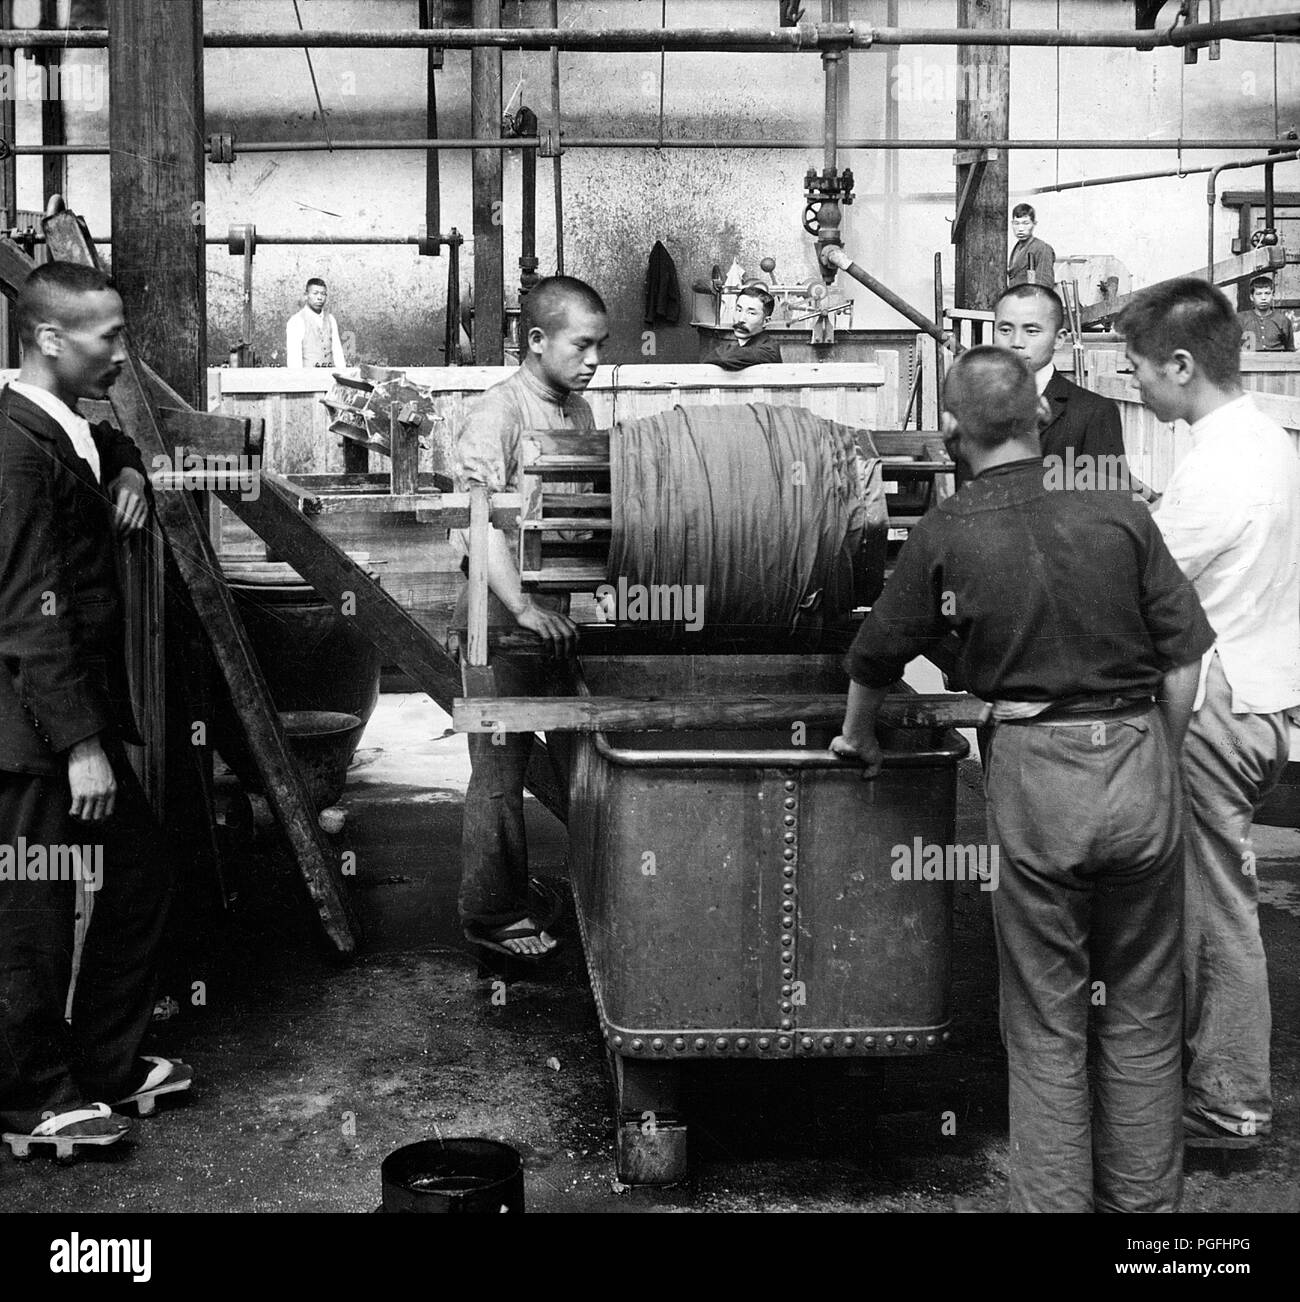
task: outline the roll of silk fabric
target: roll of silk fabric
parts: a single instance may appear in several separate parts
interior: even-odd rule
[[[853,567],[866,530],[883,530],[887,513],[877,461],[859,452],[854,433],[871,449],[870,436],[795,406],[751,405],[679,407],[653,416],[615,424],[611,432],[612,535],[608,574],[610,584],[684,591],[690,584],[702,591],[705,628],[723,625],[735,633],[794,631],[814,619],[825,627],[847,615],[854,605]]]

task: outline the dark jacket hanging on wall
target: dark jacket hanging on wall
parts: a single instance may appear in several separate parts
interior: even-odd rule
[[[646,281],[645,310],[644,320],[647,325],[652,325],[661,320],[673,325],[679,321],[681,305],[678,277],[674,261],[662,241],[656,241],[650,257]]]

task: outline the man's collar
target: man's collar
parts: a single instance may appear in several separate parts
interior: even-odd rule
[[[84,418],[75,409],[71,408],[52,392],[39,386],[16,379],[9,383],[12,390],[37,406],[66,430],[71,422],[84,422]]]
[[[570,395],[566,392],[558,389],[551,385],[540,375],[535,372],[525,361],[520,367],[523,383],[539,397],[558,406],[563,406]]]
[[[1034,377],[1038,395],[1042,397],[1056,373],[1054,362],[1050,360],[1045,366],[1036,371]]]

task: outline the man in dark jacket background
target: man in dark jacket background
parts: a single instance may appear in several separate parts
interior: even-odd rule
[[[65,263],[49,263],[31,274],[15,305],[23,354],[20,376],[0,394],[0,1127],[11,1136],[71,1140],[75,1148],[111,1144],[124,1136],[130,1123],[110,1108],[189,1088],[186,1065],[138,1055],[154,1002],[154,964],[170,891],[170,870],[149,808],[122,745],[139,739],[132,717],[123,646],[124,627],[116,564],[117,540],[145,525],[148,510],[142,461],[133,443],[106,425],[91,426],[75,411],[80,398],[103,399],[125,362],[122,301],[100,271]],[[64,1016],[70,983],[78,879],[94,899],[69,1023]]]

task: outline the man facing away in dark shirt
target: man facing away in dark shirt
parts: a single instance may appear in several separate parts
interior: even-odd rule
[[[1146,508],[1126,493],[1049,488],[1037,438],[1038,403],[1031,374],[1003,350],[976,347],[957,360],[945,384],[943,426],[950,451],[974,477],[914,527],[883,596],[863,624],[846,661],[852,679],[843,729],[830,748],[876,776],[883,762],[874,730],[879,703],[911,659],[956,631],[964,681],[994,708],[995,727],[986,775],[989,838],[1001,855],[993,903],[1000,972],[1000,1018],[1010,1066],[1011,1210],[1175,1210],[1181,1191],[1182,1137],[1181,806],[1178,761],[1203,654],[1214,634]]]

